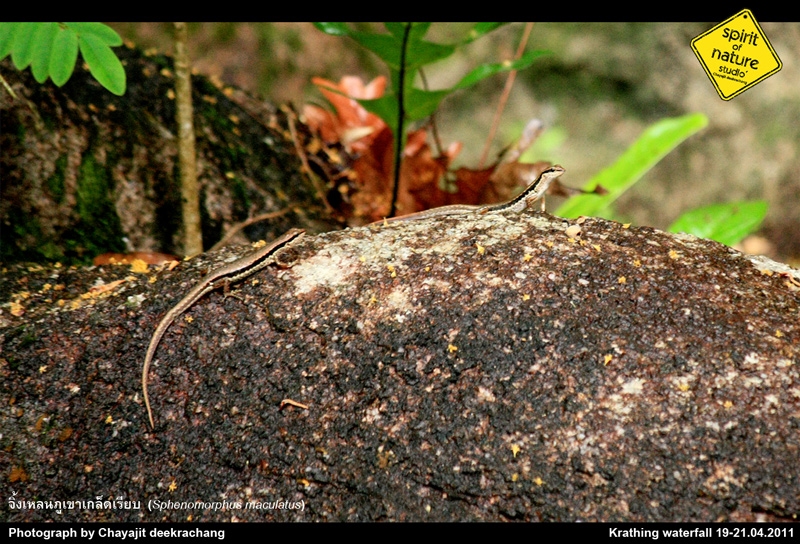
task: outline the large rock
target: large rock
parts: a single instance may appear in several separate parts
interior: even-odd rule
[[[795,519],[800,511],[800,303],[798,272],[766,260],[756,261],[717,243],[589,218],[569,237],[566,220],[526,213],[516,216],[456,217],[347,230],[303,239],[281,259],[292,268],[272,267],[241,283],[237,299],[215,291],[198,302],[166,332],[149,375],[156,430],[148,426],[139,377],[148,341],[160,319],[208,269],[221,265],[220,254],[200,257],[171,271],[136,276],[127,268],[10,270],[0,279],[3,307],[0,335],[2,467],[10,500],[8,520],[485,520],[606,521]],[[90,500],[99,496],[139,501],[142,510],[36,507],[27,501]],[[90,288],[103,283],[111,288],[94,296]],[[287,501],[281,509],[262,509],[275,501]]]

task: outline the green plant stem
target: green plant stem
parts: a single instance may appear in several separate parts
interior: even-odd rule
[[[408,39],[412,24],[408,22],[403,35],[401,50],[400,64],[398,72],[398,117],[397,130],[395,136],[394,182],[389,217],[395,216],[398,195],[401,169],[402,152],[404,145],[404,119],[405,115],[404,102],[404,92],[406,69],[405,65]]]

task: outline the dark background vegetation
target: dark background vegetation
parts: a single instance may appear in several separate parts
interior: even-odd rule
[[[766,199],[770,210],[759,234],[765,239],[753,245],[753,250],[796,264],[800,253],[800,164],[797,151],[800,134],[800,91],[797,87],[800,24],[759,22],[785,66],[781,71],[730,101],[721,101],[691,50],[689,41],[720,21],[705,23],[536,23],[527,49],[547,49],[554,53],[518,75],[494,149],[498,150],[516,137],[526,121],[537,116],[549,126],[531,158],[554,161],[567,167],[566,183],[577,187],[617,158],[648,125],[664,117],[700,111],[709,117],[709,126],[669,155],[618,203],[619,219],[665,228],[684,211],[707,204],[750,199]],[[308,23],[196,23],[190,25],[190,51],[197,71],[256,93],[275,103],[325,102],[309,80],[313,75],[337,80],[348,73],[369,80],[381,72],[381,62],[351,41],[324,35]],[[481,152],[505,78],[497,76],[445,100],[438,120],[443,142],[462,141],[465,147],[457,163],[474,166]],[[478,63],[512,58],[525,25],[512,23],[461,50],[426,73],[432,89],[451,85]],[[172,24],[111,24],[120,34],[140,46],[171,53]],[[468,24],[436,24],[428,36],[435,41],[451,41],[464,32]]]

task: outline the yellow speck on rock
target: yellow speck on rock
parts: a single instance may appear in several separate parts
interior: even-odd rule
[[[148,269],[148,265],[144,260],[140,259],[134,259],[131,264],[131,271],[135,273],[147,273]]]
[[[24,482],[28,480],[28,475],[22,467],[17,467],[13,467],[9,476],[9,480],[12,484],[18,481]]]
[[[25,311],[23,306],[17,302],[11,302],[10,305],[10,312],[13,316],[18,317],[24,315]]]

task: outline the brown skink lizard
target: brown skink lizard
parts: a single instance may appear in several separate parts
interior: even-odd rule
[[[558,164],[545,170],[532,182],[528,185],[524,191],[514,198],[506,202],[489,205],[475,205],[459,204],[442,206],[423,211],[377,221],[372,224],[419,220],[428,218],[469,213],[491,213],[508,211],[518,213],[528,208],[536,201],[542,198],[552,182],[563,174],[565,170]]]
[[[146,355],[142,371],[142,386],[144,399],[151,427],[155,427],[148,395],[147,382],[149,367],[158,345],[165,332],[176,318],[209,292],[218,288],[223,285],[234,283],[247,277],[264,268],[273,262],[278,253],[302,237],[305,231],[301,229],[291,229],[268,245],[209,273],[182,299],[171,309],[164,316],[157,327],[151,339]]]

